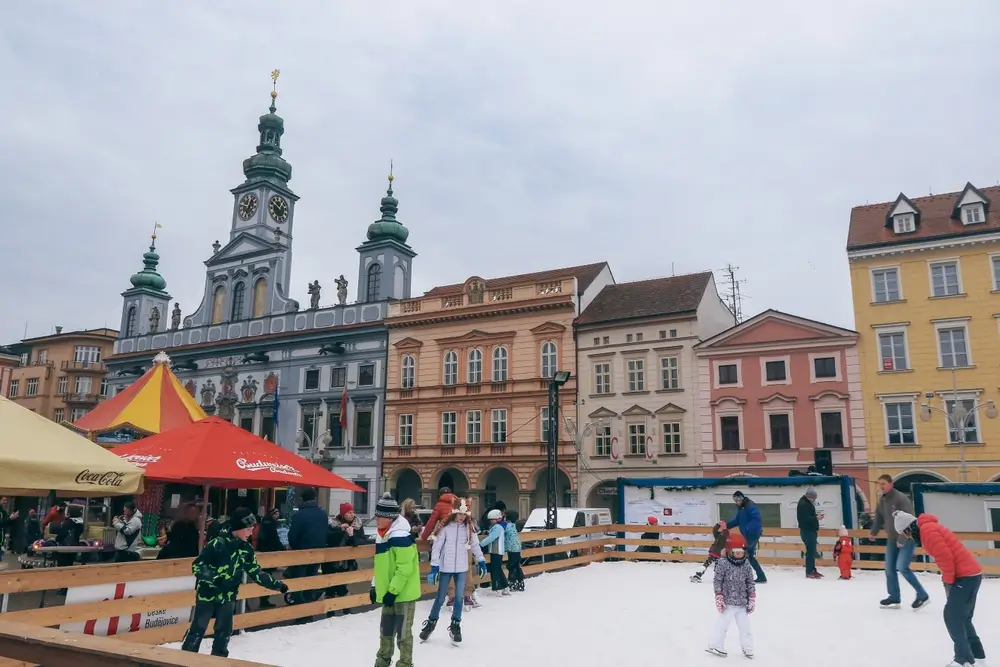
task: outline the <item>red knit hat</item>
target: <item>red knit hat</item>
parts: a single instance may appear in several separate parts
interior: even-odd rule
[[[744,537],[739,534],[732,534],[727,538],[726,549],[738,549],[747,550],[747,543]]]
[[[339,509],[339,515],[342,516],[348,513],[354,511],[353,504],[346,502],[340,504]]]
[[[654,516],[649,516],[647,519],[648,524],[651,525],[657,525],[658,522],[656,517]]]

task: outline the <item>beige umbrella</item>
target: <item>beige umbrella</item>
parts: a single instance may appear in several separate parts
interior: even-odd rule
[[[54,490],[59,496],[82,497],[102,497],[114,495],[137,494],[143,492],[143,471],[88,439],[5,398],[0,397],[0,494],[35,496],[43,496]]]

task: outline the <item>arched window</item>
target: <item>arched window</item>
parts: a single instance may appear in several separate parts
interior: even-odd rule
[[[128,338],[135,335],[136,315],[136,306],[130,306],[127,311],[125,326],[125,333],[124,337]]]
[[[265,315],[266,308],[267,286],[266,279],[260,278],[254,285],[252,307],[252,318],[259,318]]]
[[[379,300],[381,276],[381,266],[377,263],[373,263],[369,268],[367,274],[366,301],[370,302]]]
[[[212,307],[211,324],[218,324],[222,322],[224,315],[225,289],[224,285],[220,285],[214,289]]]
[[[468,384],[477,384],[482,382],[482,365],[483,359],[482,352],[478,349],[474,349],[469,352],[468,369]]]
[[[458,372],[458,359],[457,352],[451,350],[446,353],[444,360],[444,385],[453,385],[457,384]]]
[[[493,352],[492,365],[492,382],[506,382],[508,378],[508,353],[505,347],[500,346],[495,348]]]
[[[412,389],[415,385],[415,360],[413,356],[409,355],[405,355],[402,359],[401,370],[401,388],[406,389]]]
[[[557,349],[555,343],[548,341],[541,345],[541,377],[546,378],[552,378],[557,368]]]
[[[245,286],[244,282],[239,282],[234,285],[232,296],[232,300],[231,321],[236,321],[244,319],[244,308]]]

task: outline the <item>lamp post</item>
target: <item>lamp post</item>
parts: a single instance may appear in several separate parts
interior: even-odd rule
[[[948,422],[949,432],[954,430],[957,434],[960,451],[960,476],[963,483],[967,481],[968,470],[966,460],[966,430],[970,420],[978,411],[983,410],[988,419],[996,419],[998,412],[993,400],[978,404],[970,410],[963,405],[959,398],[955,371],[952,369],[953,388],[951,409],[947,410],[947,401],[944,402],[944,407],[937,407],[925,401],[921,406],[920,420],[924,422],[930,422],[934,411],[944,414]],[[927,394],[926,398],[930,399],[934,394]]]
[[[302,429],[298,429],[295,441],[300,448],[309,448],[309,461],[315,461],[318,455],[322,453],[332,443],[332,438],[329,431],[324,431],[322,435],[316,439]]]
[[[549,382],[548,421],[547,474],[547,511],[546,528],[551,530],[557,528],[557,515],[558,499],[557,482],[558,478],[559,404],[559,390],[570,379],[571,373],[567,371],[556,371]]]

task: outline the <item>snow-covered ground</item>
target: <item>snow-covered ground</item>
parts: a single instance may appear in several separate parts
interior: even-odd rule
[[[739,651],[736,627],[732,627],[727,639],[730,656],[724,660],[704,652],[716,615],[710,583],[694,584],[687,579],[697,569],[691,563],[603,563],[528,579],[525,592],[501,599],[483,595],[483,606],[464,614],[462,646],[453,648],[447,637],[447,607],[431,640],[423,644],[415,637],[414,662],[417,667],[511,667],[517,665],[543,665],[547,667],[684,667],[746,662]],[[758,607],[752,617],[757,663],[771,667],[838,667],[868,665],[943,666],[952,659],[951,644],[941,618],[945,595],[938,575],[918,574],[931,597],[931,605],[915,612],[908,608],[913,592],[903,581],[904,607],[898,610],[880,610],[877,602],[885,596],[883,572],[858,572],[852,581],[838,581],[836,570],[824,570],[825,580],[805,580],[801,570],[768,567],[769,583],[758,587]],[[230,657],[284,666],[327,665],[362,667],[373,664],[378,641],[378,611],[242,635],[232,639]],[[990,659],[1000,666],[1000,580],[986,580],[980,593],[975,622]],[[419,602],[415,636],[430,607],[430,602]],[[202,651],[209,652],[211,640],[204,641]]]

